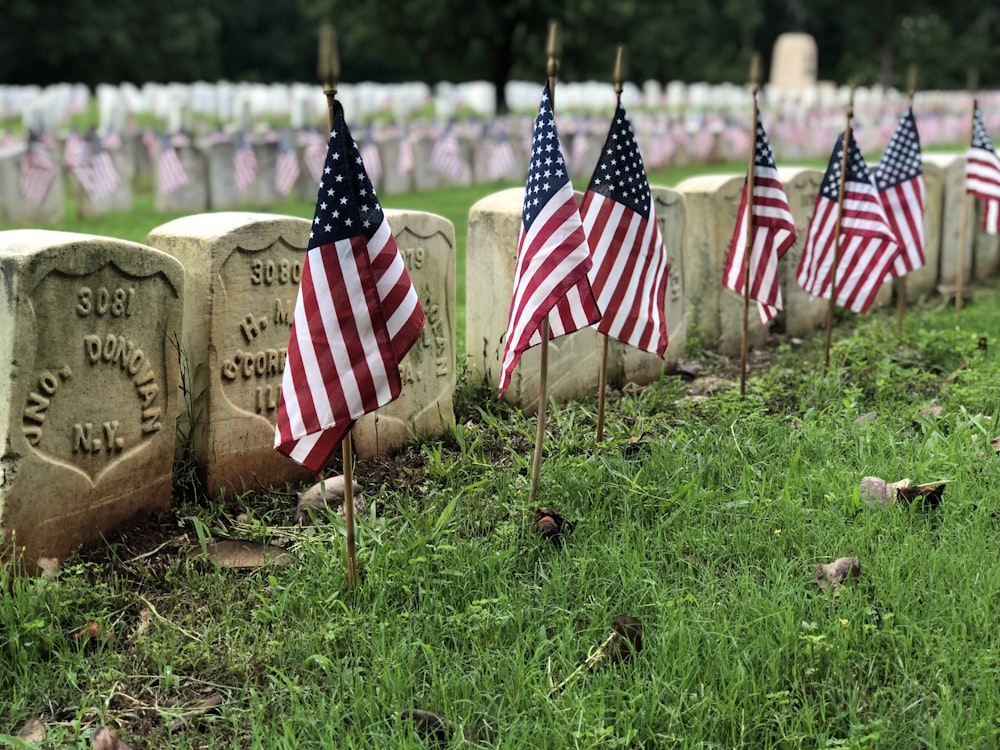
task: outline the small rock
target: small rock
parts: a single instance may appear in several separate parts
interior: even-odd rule
[[[93,750],[132,750],[131,746],[123,741],[119,738],[115,729],[107,726],[102,726],[95,734],[93,738]]]
[[[832,587],[835,591],[849,577],[855,580],[859,578],[861,573],[860,560],[856,557],[842,557],[829,564],[818,564],[815,574],[815,578],[823,592]]]
[[[856,419],[856,425],[862,425],[873,421],[878,417],[877,412],[872,411],[862,415]]]
[[[345,517],[344,505],[345,485],[345,479],[343,475],[339,475],[320,481],[304,492],[299,493],[294,520],[296,524],[301,525],[310,521],[310,510],[316,511],[328,508],[335,508],[337,513],[341,518]],[[368,509],[360,488],[357,482],[352,482],[355,513],[364,513]]]
[[[32,718],[23,725],[18,732],[17,738],[27,743],[34,743],[39,744],[44,741],[45,733],[45,729],[43,724],[39,718]]]

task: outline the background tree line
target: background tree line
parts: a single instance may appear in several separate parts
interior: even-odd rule
[[[119,0],[0,0],[0,84],[101,83],[213,80],[287,82],[315,80],[317,28],[328,21],[338,28],[343,81],[490,81],[500,86],[509,79],[541,80],[545,72],[545,40],[549,18],[559,19],[564,30],[560,77],[565,80],[609,79],[617,43],[628,45],[629,80],[745,81],[752,51],[761,52],[766,78],[774,41],[781,32],[803,30],[817,37],[819,78],[838,82],[881,83],[904,87],[909,64],[918,64],[920,88],[964,88],[970,69],[978,69],[981,87],[1000,87],[1000,4],[978,0],[677,0],[253,0],[181,0],[150,4]]]

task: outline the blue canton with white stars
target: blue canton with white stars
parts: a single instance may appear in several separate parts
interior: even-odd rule
[[[552,108],[549,86],[546,82],[534,127],[530,162],[526,185],[522,215],[524,228],[530,227],[541,207],[545,205],[561,187],[570,183],[561,148]]]
[[[838,198],[844,143],[844,133],[841,133],[833,150],[827,170],[820,188],[820,194],[836,202]],[[871,184],[871,173],[857,145],[857,141],[852,138],[847,166],[847,182],[866,184]]]
[[[983,149],[993,152],[994,148],[983,118],[982,112],[976,103],[974,112],[972,142],[971,147]]]
[[[352,137],[344,119],[343,108],[339,101],[334,101],[334,118],[324,170],[320,183],[312,229],[310,233],[310,247],[325,245],[362,234],[369,241],[384,220],[383,212],[365,168],[358,148]]]
[[[600,194],[626,206],[636,213],[643,215],[649,213],[650,201],[650,190],[633,129],[623,107],[618,103],[607,139],[591,180],[589,190]]]
[[[773,153],[765,132],[758,112],[757,117],[755,155],[755,166],[773,169],[776,169]]]
[[[900,124],[892,136],[885,152],[875,170],[875,179],[877,188],[880,192],[922,175],[922,164],[919,138],[913,113],[911,108],[901,117]]]

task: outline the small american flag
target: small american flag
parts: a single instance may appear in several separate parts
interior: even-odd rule
[[[90,162],[92,182],[92,188],[87,192],[91,199],[97,201],[114,194],[121,186],[120,177],[112,155],[109,150],[105,148],[101,139],[95,135],[90,152]]]
[[[358,418],[396,399],[401,391],[400,362],[421,335],[426,317],[364,166],[363,160],[345,122],[341,103],[334,99],[333,124],[292,325],[276,421],[275,449],[318,474]]]
[[[667,326],[664,318],[668,263],[656,216],[651,193],[634,131],[623,107],[619,101],[606,140],[582,203],[581,216],[592,253],[593,265],[588,274],[601,316],[597,329],[606,335],[642,350],[664,356],[668,343]]]
[[[288,197],[300,177],[300,169],[296,153],[288,133],[283,131],[278,136],[275,169],[275,190],[281,197]]]
[[[429,166],[435,171],[451,180],[457,180],[461,175],[464,167],[460,142],[458,137],[456,123],[452,122],[446,127],[441,136],[434,145],[429,158]]]
[[[375,139],[373,130],[370,127],[367,131],[360,147],[360,152],[368,175],[373,184],[378,182],[382,174],[382,163],[379,148]]]
[[[879,163],[874,170],[874,178],[887,219],[896,237],[900,249],[890,270],[889,278],[900,278],[925,264],[924,213],[925,191],[920,142],[913,111],[910,107],[900,120]]]
[[[782,304],[778,264],[781,257],[794,245],[796,238],[795,224],[767,136],[758,112],[756,135],[753,190],[751,205],[752,221],[752,246],[750,254],[750,298],[757,301],[760,322],[763,326],[780,312]],[[723,287],[744,296],[746,283],[747,219],[747,184],[743,189],[735,227],[725,263],[722,282]]]
[[[415,166],[415,158],[414,135],[408,131],[404,130],[400,139],[399,152],[397,166],[397,170],[398,174],[405,177],[411,173]]]
[[[487,167],[490,180],[497,181],[511,177],[518,171],[517,157],[512,143],[503,128],[498,128],[494,133],[487,157]]]
[[[165,134],[160,138],[160,146],[156,161],[157,191],[164,196],[188,184],[189,178],[178,153],[169,135]]]
[[[19,174],[19,186],[23,198],[31,205],[40,205],[48,194],[55,179],[55,166],[49,148],[42,138],[31,132],[29,136],[27,149],[21,160]]]
[[[237,190],[241,195],[245,195],[255,183],[257,178],[257,162],[253,147],[246,133],[239,133],[236,138],[234,156],[235,183]]]
[[[974,103],[973,129],[971,145],[967,153],[966,191],[984,201],[982,225],[984,231],[989,234],[1000,234],[1000,157],[996,152],[988,132],[978,103]]]
[[[839,256],[836,272],[835,304],[862,314],[869,309],[899,250],[894,234],[889,225],[870,171],[855,141],[851,138],[845,177],[843,209],[840,223]],[[815,205],[814,213],[809,225],[806,245],[796,275],[797,283],[812,296],[830,299],[833,267],[838,241],[836,231],[841,165],[845,144],[842,132],[833,150]]]
[[[587,276],[592,264],[588,241],[567,171],[551,105],[550,90],[546,82],[535,122],[530,165],[525,190],[514,286],[507,327],[499,388],[501,395],[505,393],[523,352],[541,341],[540,327],[544,319],[559,306],[550,320],[550,339],[598,322],[601,316]]]
[[[314,130],[310,130],[305,132],[305,143],[303,151],[303,161],[314,182],[318,184],[322,179],[327,153],[328,145],[320,133]]]

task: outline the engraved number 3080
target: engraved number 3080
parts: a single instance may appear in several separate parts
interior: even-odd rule
[[[255,285],[262,285],[269,286],[275,284],[299,283],[301,276],[302,268],[300,262],[291,263],[285,258],[276,263],[272,260],[263,261],[254,259],[251,263],[251,283]]]
[[[99,316],[109,314],[114,317],[130,317],[132,304],[135,294],[135,288],[117,288],[112,290],[102,287],[95,289],[88,287],[79,287],[77,294],[77,303],[76,310],[79,316],[83,317],[93,313]]]

